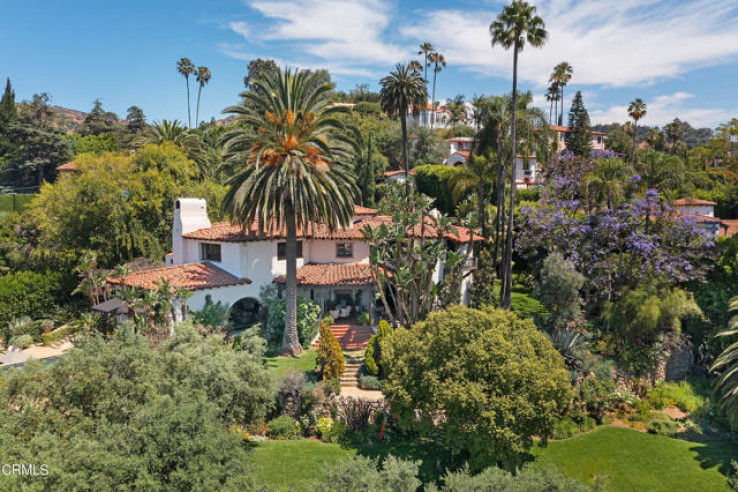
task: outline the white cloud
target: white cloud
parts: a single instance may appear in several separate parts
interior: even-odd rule
[[[520,72],[521,79],[540,85],[546,85],[552,66],[565,59],[574,66],[576,83],[617,87],[646,84],[678,76],[690,70],[721,63],[738,55],[738,3],[734,0],[699,0],[680,2],[673,0],[542,0],[537,4],[549,32],[549,40],[541,50],[527,47],[521,55]],[[497,12],[473,12],[457,10],[437,10],[423,13],[402,30],[404,34],[417,39],[430,40],[444,53],[449,63],[489,75],[509,77],[512,54],[499,48],[491,49],[488,29]]]
[[[647,114],[640,124],[662,126],[677,117],[682,120],[687,121],[694,127],[716,127],[719,123],[729,120],[736,112],[718,108],[700,108],[689,106],[689,102],[694,96],[685,92],[677,92],[672,94],[658,96],[651,101],[647,101]],[[622,106],[613,106],[605,110],[596,110],[590,111],[590,116],[593,123],[607,123],[618,122],[622,123],[629,120],[627,105]]]
[[[311,58],[318,61],[297,63],[291,65],[318,66],[329,69],[332,73],[356,76],[376,76],[375,72],[369,68],[391,64],[411,56],[410,51],[398,45],[386,41],[393,14],[392,4],[385,0],[283,0],[279,1],[247,0],[246,4],[273,22],[258,31],[249,28],[242,22],[233,22],[229,24],[230,29],[250,41],[255,40],[250,36],[255,36],[264,43],[283,42],[292,42],[292,52],[295,59]]]

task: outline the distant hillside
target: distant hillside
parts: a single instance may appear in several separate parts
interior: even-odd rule
[[[687,121],[683,139],[684,143],[690,148],[704,146],[708,144],[713,135],[713,130],[709,128],[694,128]],[[599,124],[591,126],[592,130],[609,134],[616,129],[622,126],[620,123],[613,123],[609,124]],[[637,131],[637,137],[638,141],[643,141],[648,130],[652,128],[663,130],[663,127],[653,126],[647,126],[639,125]]]

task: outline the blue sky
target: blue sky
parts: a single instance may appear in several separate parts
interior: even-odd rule
[[[376,89],[380,78],[397,62],[416,57],[418,43],[429,40],[446,56],[449,67],[438,75],[438,98],[510,91],[511,53],[490,46],[487,28],[502,6],[502,1],[375,0],[161,0],[97,1],[5,0],[3,7],[4,22],[0,32],[0,78],[10,77],[20,100],[42,91],[52,94],[52,103],[87,111],[95,98],[101,98],[106,108],[122,115],[132,103],[143,108],[149,119],[187,119],[185,84],[174,68],[182,55],[209,67],[214,77],[202,93],[201,120],[220,115],[221,110],[236,101],[250,58],[272,58],[290,66],[330,69],[339,88],[349,90],[359,83],[368,83]],[[627,103],[639,96],[650,105],[644,124],[663,124],[677,116],[698,125],[712,126],[738,115],[738,100],[735,89],[738,78],[738,2],[732,0],[542,0],[536,2],[550,32],[550,40],[542,50],[526,49],[521,56],[521,88],[532,90],[542,106],[548,107],[542,97],[551,67],[564,59],[574,66],[574,76],[566,91],[566,109],[575,90],[581,90],[594,122],[625,121]]]

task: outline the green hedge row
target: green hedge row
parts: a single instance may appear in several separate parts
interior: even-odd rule
[[[68,324],[50,332],[42,334],[43,345],[47,346],[56,341],[73,334],[79,330],[79,326],[75,324]]]
[[[439,209],[442,213],[453,215],[455,211],[455,207],[452,198],[452,194],[451,183],[453,178],[464,170],[463,169],[442,165],[423,165],[414,168],[416,184],[419,192],[436,199],[434,207]]]

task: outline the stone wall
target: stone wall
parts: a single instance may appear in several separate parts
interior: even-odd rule
[[[639,394],[647,392],[657,384],[666,381],[681,381],[691,372],[693,364],[693,344],[687,338],[680,338],[665,344],[661,357],[652,371],[639,377],[619,368],[614,369],[614,378],[619,389],[628,388]]]

